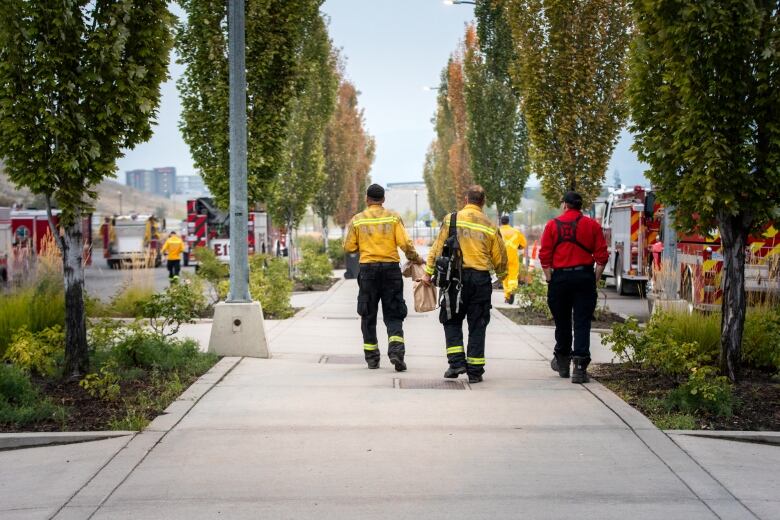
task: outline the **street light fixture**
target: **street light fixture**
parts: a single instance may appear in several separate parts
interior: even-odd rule
[[[476,5],[477,3],[476,1],[464,0],[443,0],[444,5],[462,5],[460,4]]]
[[[422,89],[422,90],[427,91],[436,91],[440,90],[440,87],[423,86]]]

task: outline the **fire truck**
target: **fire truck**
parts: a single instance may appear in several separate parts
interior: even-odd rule
[[[606,201],[596,204],[596,215],[601,221],[610,256],[605,272],[606,277],[613,278],[618,293],[627,294],[632,288],[642,296],[646,295],[646,286],[652,278],[653,260],[651,248],[656,239],[662,237],[666,208],[657,202],[655,195],[651,190],[638,186],[632,189],[616,191],[610,194]],[[676,242],[676,259],[680,272],[679,296],[688,302],[690,308],[705,310],[718,310],[722,302],[722,278],[723,258],[718,230],[710,230],[696,234],[676,233],[672,242]],[[780,292],[780,232],[772,223],[750,235],[746,256],[745,279],[746,291],[750,293]],[[668,228],[673,229],[670,221]]]
[[[108,251],[104,250],[104,255],[109,269],[118,269],[125,265],[130,264],[136,267],[157,267],[161,265],[161,255],[158,240],[154,240],[154,245],[147,242],[147,227],[149,220],[149,215],[132,215],[128,216],[119,216],[112,219],[111,226],[112,239],[108,245]],[[165,225],[163,220],[163,229]]]
[[[203,247],[211,249],[220,261],[228,263],[230,254],[229,215],[217,207],[211,198],[204,197],[187,201],[187,214],[186,229],[184,233],[186,246],[183,258],[183,265],[197,265],[197,259],[194,252],[196,248]],[[268,251],[268,220],[266,212],[248,212],[248,230],[247,237],[249,254],[253,254],[257,251],[264,253]]]
[[[26,270],[31,269],[36,255],[40,253],[47,239],[51,234],[47,213],[45,210],[15,210],[8,208],[0,208],[0,281],[6,281],[17,275],[22,276]],[[84,238],[83,253],[84,265],[91,265],[92,238],[91,215],[85,215],[82,219],[82,233]],[[59,210],[54,209],[51,214],[55,228],[59,225]]]
[[[601,222],[609,253],[609,260],[604,271],[606,277],[613,278],[617,292],[623,296],[633,290],[645,295],[646,286],[651,274],[652,262],[650,248],[660,233],[661,221],[656,211],[661,207],[656,202],[654,193],[638,186],[630,190],[620,190],[612,192],[607,199],[596,205],[596,216]]]

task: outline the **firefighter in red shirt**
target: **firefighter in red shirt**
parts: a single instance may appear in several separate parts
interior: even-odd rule
[[[548,285],[548,304],[555,322],[555,337],[556,343],[551,368],[564,378],[569,378],[570,366],[573,356],[574,368],[571,378],[572,383],[584,383],[588,381],[587,368],[590,361],[590,338],[591,320],[597,304],[597,285],[609,257],[601,226],[593,219],[583,215],[581,211],[583,200],[577,192],[569,191],[564,195],[563,202],[566,209],[562,215],[548,222],[542,236],[539,257]],[[572,352],[572,314],[574,337]]]

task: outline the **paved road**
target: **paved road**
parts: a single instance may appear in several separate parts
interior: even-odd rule
[[[758,477],[771,480],[758,489],[747,485],[750,473],[734,481],[735,474],[712,475],[666,435],[598,384],[576,385],[556,377],[548,368],[551,345],[548,329],[517,326],[494,311],[488,333],[486,382],[457,390],[413,388],[440,384],[445,365],[441,328],[434,314],[411,314],[406,324],[409,372],[396,374],[384,358],[381,370],[368,371],[362,363],[361,340],[355,315],[356,283],[347,280],[292,320],[270,324],[272,360],[225,358],[223,373],[211,374],[198,384],[201,394],[188,391],[159,422],[161,426],[138,435],[101,470],[88,478],[56,518],[187,518],[448,519],[452,517],[510,519],[522,518],[675,519],[778,518],[777,472],[763,472]],[[760,503],[762,513],[751,513],[739,494],[751,493],[749,505]],[[7,468],[0,453],[0,479],[9,477]],[[776,468],[777,454],[759,453]],[[47,488],[44,476],[35,488]],[[179,421],[173,412],[185,409]]]

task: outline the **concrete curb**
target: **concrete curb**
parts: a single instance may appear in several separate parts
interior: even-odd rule
[[[77,443],[93,441],[132,435],[138,433],[133,431],[94,431],[92,432],[44,432],[22,433],[4,433],[0,434],[0,450],[4,450],[45,446]]]
[[[158,417],[151,422],[145,430],[137,434],[120,450],[83,486],[54,514],[53,519],[79,518],[89,518],[106,502],[113,493],[143,461],[146,457],[186,415],[202,397],[224,378],[243,358],[233,357],[225,357],[194,383]]]
[[[716,439],[764,444],[780,445],[780,432],[762,431],[720,431],[698,430],[664,430],[667,435],[682,435]]]
[[[653,454],[668,467],[671,472],[700,500],[720,519],[757,519],[756,515],[751,511],[726,488],[686,452],[679,447],[666,433],[660,430],[646,417],[596,380],[582,386],[621,419]]]

